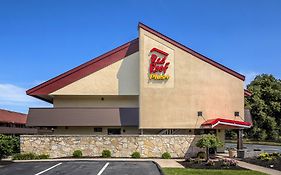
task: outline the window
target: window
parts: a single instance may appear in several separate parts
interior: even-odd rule
[[[202,117],[203,116],[203,112],[202,111],[198,111],[198,117]]]
[[[239,112],[235,111],[237,112],[234,112],[234,115],[235,117],[240,116]]]
[[[102,132],[102,128],[94,128],[94,132]]]
[[[120,135],[121,133],[121,128],[108,128],[108,135]]]

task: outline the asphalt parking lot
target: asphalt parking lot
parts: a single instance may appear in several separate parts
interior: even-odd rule
[[[281,153],[281,146],[275,146],[265,145],[249,144],[244,144],[244,147],[249,150],[259,149],[266,152],[270,153],[277,152]],[[235,148],[236,146],[236,144],[232,143],[227,143],[225,144],[226,148]]]
[[[102,161],[57,161],[53,162],[25,162],[13,163],[0,168],[0,174],[3,175],[67,175],[126,175],[162,175],[157,165],[153,162],[147,161],[149,162],[130,162],[132,161],[127,162],[107,161],[108,162]]]

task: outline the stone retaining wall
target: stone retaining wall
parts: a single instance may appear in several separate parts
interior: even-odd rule
[[[195,135],[126,135],[111,136],[83,135],[22,135],[20,138],[20,142],[21,152],[24,153],[32,152],[38,154],[49,154],[51,158],[58,157],[65,157],[72,156],[73,151],[78,149],[82,151],[84,156],[95,156],[93,157],[101,156],[102,151],[106,149],[111,151],[113,157],[129,157],[135,151],[139,151],[142,157],[161,157],[162,153],[166,152],[166,151],[170,153],[172,157],[184,157],[198,151],[195,147]]]

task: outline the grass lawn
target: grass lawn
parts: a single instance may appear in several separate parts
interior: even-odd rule
[[[162,169],[165,175],[265,175],[264,173],[256,172],[257,171],[245,170],[218,170],[198,169],[194,169],[176,168],[164,168]]]

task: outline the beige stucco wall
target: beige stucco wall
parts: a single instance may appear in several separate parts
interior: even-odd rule
[[[182,50],[163,40],[140,28],[139,32],[140,38],[140,97],[139,101],[140,107],[140,128],[195,128],[200,127],[201,123],[205,121],[202,117],[197,117],[197,112],[202,111],[205,119],[219,118],[240,119],[234,117],[234,112],[236,111],[240,112],[242,119],[244,115],[244,96],[243,81],[205,62]],[[161,80],[154,82],[148,82],[147,75],[148,77],[149,50],[155,47],[158,47],[169,54],[174,61],[173,62],[174,66],[169,68],[174,74],[166,83],[161,82]]]
[[[58,95],[53,97],[54,101],[53,100],[54,107],[138,107],[139,99],[138,101],[138,96],[127,95],[117,96],[100,96],[82,95],[77,96],[65,95]]]
[[[138,95],[139,93],[139,53],[137,52],[104,68],[85,77],[62,88],[50,94],[51,95]]]
[[[94,127],[95,129],[94,125],[93,127],[58,127],[55,129],[54,130],[53,134],[59,135],[64,134],[77,135],[81,134],[82,135],[106,135],[108,134],[107,131],[108,128],[121,128],[121,135],[136,135],[140,134],[140,129],[139,131],[138,127],[102,127],[102,132],[94,132]],[[96,127],[99,128],[101,127]]]

